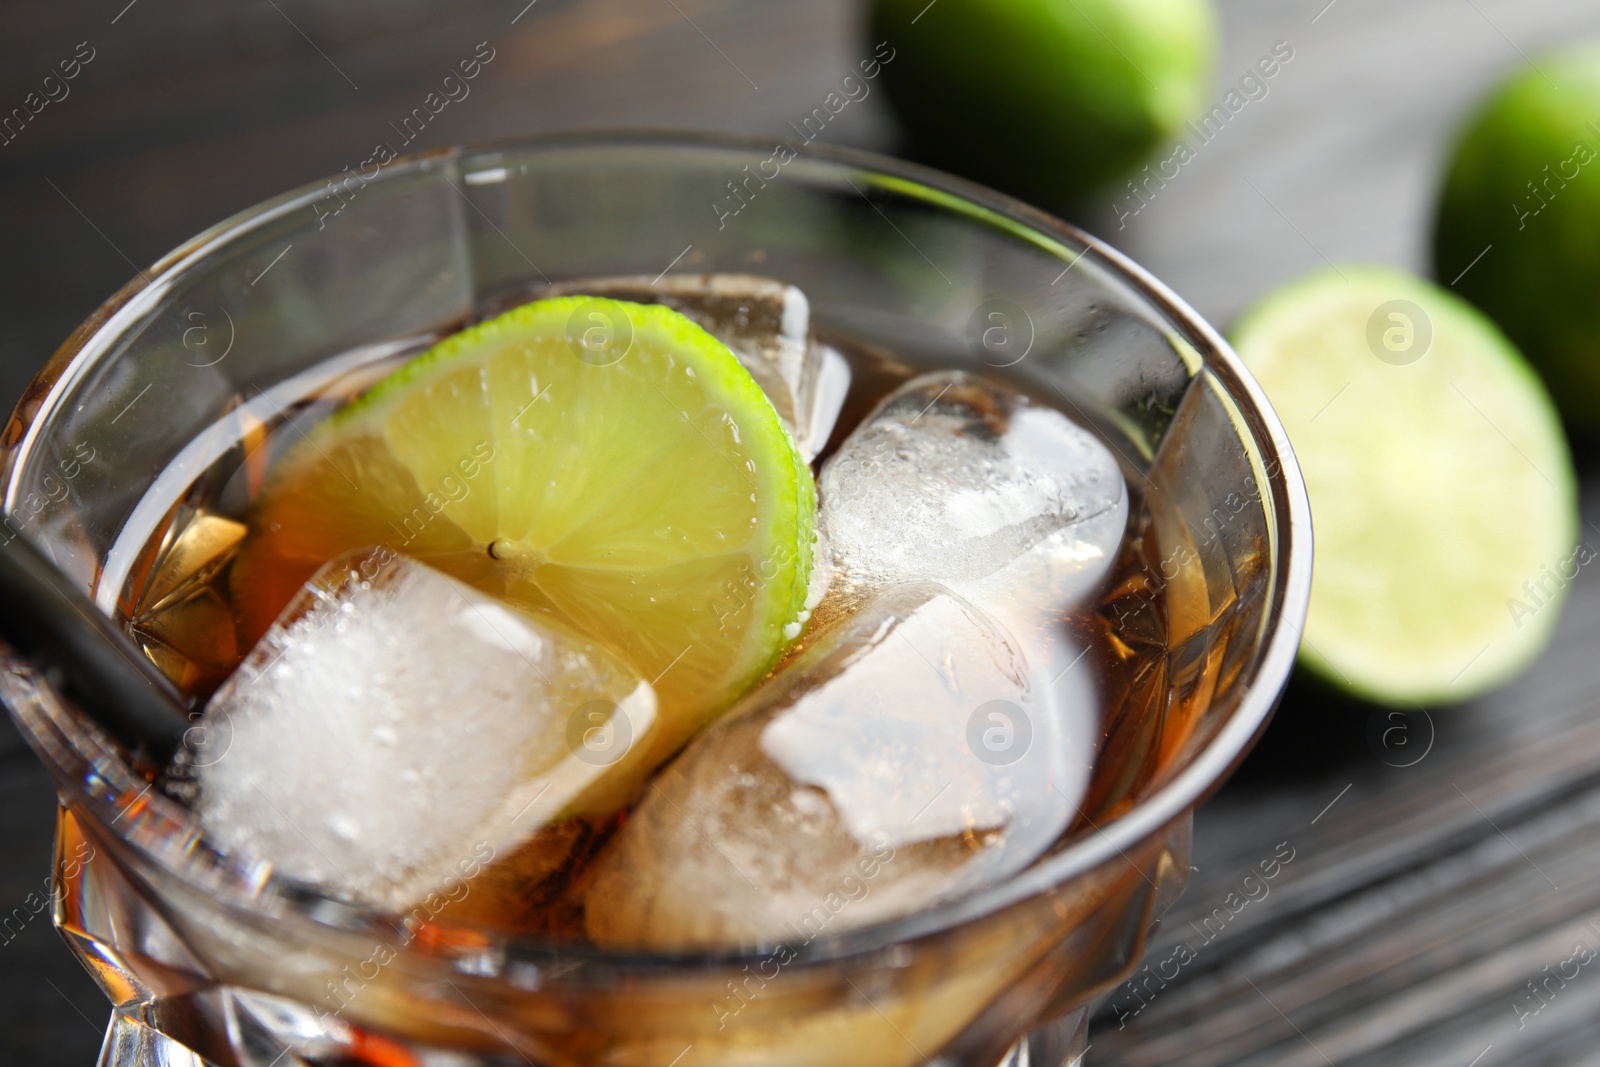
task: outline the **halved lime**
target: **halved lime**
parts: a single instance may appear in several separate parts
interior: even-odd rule
[[[250,530],[231,578],[245,647],[249,647],[319,565],[343,551],[376,544],[413,557],[519,606],[556,615],[621,654],[656,690],[662,718],[647,762],[663,759],[760,676],[799,628],[812,561],[816,488],[771,403],[726,346],[671,309],[586,297],[567,297],[528,304],[450,337],[397,371],[291,448],[275,466],[249,517]]]
[[[1316,273],[1267,296],[1233,330],[1235,346],[1283,420],[1308,486],[1316,541],[1315,574],[1301,660],[1319,676],[1360,697],[1395,706],[1460,702],[1501,682],[1525,667],[1545,645],[1583,551],[1578,544],[1575,477],[1556,413],[1538,378],[1497,328],[1463,301],[1423,280],[1384,268],[1348,267]]]

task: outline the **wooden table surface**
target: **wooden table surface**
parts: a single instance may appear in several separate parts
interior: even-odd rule
[[[1577,579],[1553,648],[1524,678],[1470,706],[1394,720],[1368,709],[1323,705],[1292,689],[1267,739],[1231,784],[1197,814],[1193,885],[1157,933],[1145,970],[1102,1005],[1088,1062],[1098,1065],[1600,1064],[1600,967],[1577,951],[1600,953],[1600,585],[1586,569]],[[62,58],[93,53],[69,89],[0,150],[0,402],[7,408],[56,343],[135,270],[194,232],[263,198],[352,164],[480,41],[497,52],[470,95],[426,128],[420,147],[584,126],[670,126],[776,133],[806,115],[864,53],[857,0],[454,0],[222,0],[9,4],[0,19],[0,111],[18,104]],[[1105,197],[1075,220],[1129,252],[1221,326],[1265,289],[1326,262],[1375,261],[1425,269],[1428,218],[1444,150],[1464,109],[1488,84],[1543,48],[1600,31],[1600,7],[1587,0],[1219,0],[1224,31],[1215,96],[1280,41],[1294,50],[1278,77],[1137,216]],[[45,1067],[93,1063],[108,1007],[40,915],[0,942],[0,1061]],[[48,784],[9,726],[0,727],[0,914],[27,909],[46,879],[53,803]],[[878,95],[829,124],[829,141],[896,152],[897,132]],[[1600,549],[1600,475],[1586,456],[1584,538]],[[1247,877],[1287,854],[1270,881]]]

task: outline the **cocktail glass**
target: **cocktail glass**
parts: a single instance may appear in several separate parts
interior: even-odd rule
[[[1310,590],[1310,530],[1305,490],[1279,421],[1225,342],[1166,288],[1104,244],[1014,200],[933,171],[870,155],[776,142],[665,135],[580,135],[449,150],[362,166],[246,211],[187,242],[127,285],[77,330],[34,381],[6,429],[2,488],[8,526],[42,547],[107,612],[125,611],[134,558],[187,491],[186,477],[233,443],[217,427],[266,420],[338,356],[340,374],[415,347],[542,281],[673,272],[741,272],[773,276],[804,290],[819,328],[887,352],[918,352],[944,365],[1003,368],[1102,433],[1152,511],[1161,556],[1127,592],[1127,623],[1117,637],[1146,667],[1101,737],[1102,800],[1051,853],[1005,884],[895,921],[816,938],[779,962],[770,947],[684,955],[611,952],[453,925],[406,925],[279,879],[262,861],[210,849],[186,809],[154,787],[25,660],[0,656],[0,694],[60,790],[54,922],[115,1005],[101,1065],[197,1062],[255,1067],[340,1063],[442,1065],[960,1064],[1064,1064],[1081,1055],[1089,1002],[1136,964],[1148,929],[1186,884],[1193,808],[1241,759],[1268,719],[1292,662]]]

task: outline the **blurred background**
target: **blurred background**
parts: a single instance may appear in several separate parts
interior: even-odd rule
[[[433,117],[411,149],[592,127],[680,127],[788,136],[878,44],[863,0],[344,0],[334,5],[298,0],[74,0],[56,4],[8,4],[0,21],[0,110],[26,105],[31,117],[0,135],[0,403],[8,411],[45,358],[105,297],[181,240],[266,197],[356,165],[483,43],[493,54],[469,93]],[[1168,959],[1183,927],[1205,921],[1262,859],[1293,853],[1268,892],[1236,911],[1177,979],[1111,993],[1091,1033],[1091,1064],[1600,1063],[1600,977],[1567,978],[1530,1001],[1536,980],[1585,944],[1600,952],[1600,886],[1589,886],[1600,850],[1600,738],[1591,724],[1600,701],[1600,587],[1579,573],[1551,647],[1518,681],[1458,708],[1393,712],[1293,687],[1268,737],[1233,782],[1199,813],[1192,889],[1158,933],[1148,960]],[[1600,9],[1590,0],[1217,0],[1219,31],[1203,107],[1219,102],[1269,55],[1278,68],[1158,193],[1132,201],[1127,187],[1043,197],[1072,220],[1131,255],[1221,328],[1273,287],[1329,263],[1368,261],[1429,273],[1432,216],[1453,136],[1489,87],[1549,47],[1600,33]],[[38,909],[47,880],[54,805],[50,786],[7,722],[0,742],[0,1061],[44,1067],[93,1063],[109,1008]],[[935,159],[891,106],[882,82],[833,116],[819,142]],[[1600,537],[1600,495],[1587,445],[1577,445],[1584,538]],[[1028,129],[1015,123],[993,128],[997,152],[1015,154]],[[1008,184],[975,163],[973,175]]]

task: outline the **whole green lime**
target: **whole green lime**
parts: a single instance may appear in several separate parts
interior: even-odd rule
[[[1590,43],[1544,56],[1494,90],[1467,124],[1454,149],[1439,204],[1434,241],[1436,276],[1491,315],[1545,378],[1569,429],[1580,436],[1600,433],[1600,43]]]
[[[919,154],[935,164],[1048,206],[1067,203],[1127,172],[1200,112],[1208,89],[1216,31],[1210,0],[910,0],[874,0],[870,16],[871,41],[893,49],[880,77]]]

